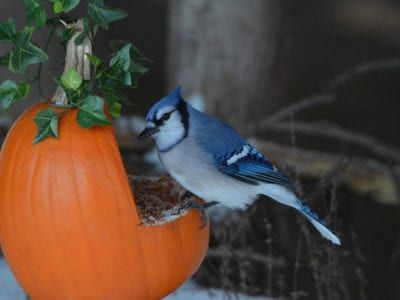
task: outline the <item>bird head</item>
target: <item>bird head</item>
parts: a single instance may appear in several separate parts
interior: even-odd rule
[[[153,105],[148,112],[146,118],[146,127],[138,137],[139,141],[143,140],[149,137],[153,137],[156,141],[158,147],[160,151],[167,151],[175,146],[187,136],[188,126],[188,119],[189,117],[187,107],[187,103],[182,99],[180,86],[176,88],[176,89]]]

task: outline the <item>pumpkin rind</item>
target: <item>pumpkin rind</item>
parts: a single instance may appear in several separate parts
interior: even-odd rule
[[[204,257],[208,246],[209,227],[199,228],[200,221],[197,212],[191,212],[173,222],[158,226],[141,226],[112,127],[106,126],[83,129],[76,122],[76,110],[69,111],[60,121],[58,140],[49,138],[35,145],[31,144],[37,131],[33,119],[37,112],[44,108],[45,104],[37,104],[22,115],[11,129],[3,145],[0,156],[0,243],[5,256],[15,276],[24,289],[33,299],[56,300],[61,299],[113,299],[117,300],[146,299],[159,299],[173,291],[196,271]]]

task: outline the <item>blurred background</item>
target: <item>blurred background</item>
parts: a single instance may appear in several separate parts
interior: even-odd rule
[[[191,282],[198,288],[222,291],[224,299],[241,299],[245,297],[288,299],[400,299],[400,20],[400,2],[393,0],[329,0],[324,1],[302,0],[146,0],[114,0],[111,4],[128,12],[129,18],[112,24],[108,32],[101,31],[95,40],[94,53],[103,58],[110,52],[108,41],[112,39],[129,39],[151,60],[150,71],[141,80],[139,89],[128,93],[133,105],[124,109],[122,119],[117,121],[115,127],[128,173],[153,175],[162,173],[151,143],[140,145],[135,142],[137,132],[143,125],[143,117],[149,106],[179,84],[183,89],[184,97],[199,107],[231,124],[263,153],[294,179],[297,191],[327,222],[342,239],[342,247],[333,247],[291,209],[276,204],[266,198],[261,199],[247,212],[227,211],[217,207],[211,210],[212,234],[208,256]],[[53,78],[61,74],[64,51],[56,39],[48,51],[52,61],[45,65],[45,90],[49,96],[56,88]],[[0,21],[5,22],[10,15],[22,26],[24,19],[22,1],[2,0],[0,4]],[[37,91],[33,91],[29,99],[18,103],[7,117],[0,117],[1,140],[16,117],[39,98]],[[3,68],[0,72],[1,82],[13,76]],[[46,40],[44,35],[34,41],[40,45]],[[207,293],[204,299],[212,298],[217,294]]]

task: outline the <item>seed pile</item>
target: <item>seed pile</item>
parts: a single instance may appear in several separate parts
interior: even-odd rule
[[[181,197],[184,194],[185,190],[181,187],[168,175],[164,175],[159,177],[150,177],[129,175],[128,178],[135,200],[138,213],[141,218],[143,225],[158,225],[176,219],[180,216],[186,214],[187,210],[178,210],[182,204]]]

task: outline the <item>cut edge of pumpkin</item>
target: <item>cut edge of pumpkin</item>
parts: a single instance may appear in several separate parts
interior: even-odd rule
[[[155,177],[128,175],[129,182],[133,195],[139,217],[140,217],[142,226],[159,226],[174,221],[187,214],[189,210],[180,208],[189,200],[193,200],[194,199],[183,199],[183,195],[186,191],[175,181],[168,175],[163,175]],[[194,196],[195,201],[200,203],[204,201],[199,198]]]

